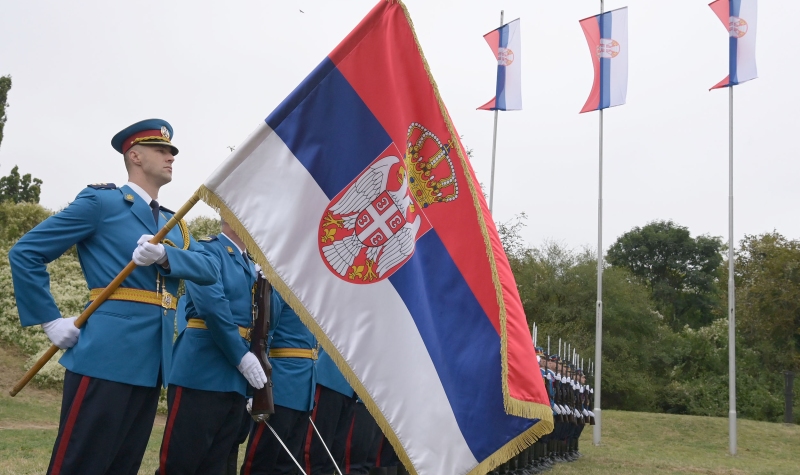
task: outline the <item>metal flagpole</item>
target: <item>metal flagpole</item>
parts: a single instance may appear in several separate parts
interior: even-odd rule
[[[498,115],[499,111],[495,108],[494,115],[494,129],[493,140],[492,157],[491,178],[489,200],[489,210],[491,214],[493,210],[493,198],[495,189],[494,185],[495,169],[496,145],[497,133]],[[500,27],[504,26],[503,25],[504,12],[505,11],[501,10],[500,23]]]
[[[735,294],[734,271],[734,248],[733,225],[734,214],[733,191],[733,85],[729,85],[729,244],[728,256],[729,262],[729,274],[728,285],[729,329],[728,335],[729,339],[729,451],[732,456],[737,454],[737,424],[736,401],[736,374],[735,351]]]
[[[602,284],[603,262],[602,231],[602,207],[603,145],[603,109],[600,109],[599,130],[599,177],[598,200],[598,237],[597,260],[597,292],[596,315],[596,333],[595,356],[596,365],[595,380],[595,405],[594,410],[596,422],[593,431],[593,444],[599,447],[601,440],[601,365],[602,341]],[[604,1],[601,0],[601,16],[604,12]]]

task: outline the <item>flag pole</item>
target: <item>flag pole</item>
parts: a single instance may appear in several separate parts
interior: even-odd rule
[[[602,332],[602,285],[603,263],[602,230],[602,203],[603,149],[603,109],[600,109],[599,124],[599,176],[598,199],[598,237],[597,260],[597,291],[596,314],[596,332],[595,355],[596,366],[595,379],[595,405],[594,410],[596,423],[593,429],[593,444],[599,447],[601,440],[601,374]],[[604,12],[604,0],[601,0],[601,16]]]
[[[736,400],[736,374],[735,351],[735,293],[734,270],[734,248],[733,225],[734,214],[733,191],[733,85],[729,85],[729,238],[728,247],[729,271],[728,288],[729,330],[728,334],[729,340],[729,451],[731,455],[737,455],[737,423]]]
[[[496,144],[497,134],[498,114],[499,112],[495,107],[494,114],[494,125],[493,142],[492,155],[491,178],[490,188],[489,203],[489,210],[491,215],[493,209],[493,199],[495,188],[494,186],[495,170]],[[501,10],[500,21],[500,27],[504,26],[503,25],[504,12],[505,11]],[[496,102],[495,105],[496,108]]]

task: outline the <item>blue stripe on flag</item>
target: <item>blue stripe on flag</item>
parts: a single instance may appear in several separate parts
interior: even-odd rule
[[[740,17],[741,5],[741,1],[743,0],[729,0],[729,8],[730,16]]]
[[[309,172],[326,195],[332,199],[341,191],[389,146],[392,140],[372,113],[349,83],[327,57],[282,104],[265,120]]]
[[[313,90],[335,67],[334,63],[326,57],[303,81],[269,116],[265,121],[274,131],[281,123]]]
[[[610,86],[611,58],[600,58],[601,77],[600,80],[600,97],[598,109],[608,108],[610,105]],[[601,39],[612,39],[612,13],[610,12],[598,16],[599,27]]]
[[[738,79],[737,54],[738,56],[738,38],[734,37],[729,37],[729,86],[735,85],[739,84]]]
[[[496,100],[495,109],[502,110],[506,110],[506,99],[505,95],[506,75],[506,66],[498,64],[497,69]],[[508,48],[509,33],[510,29],[508,25],[506,25],[498,29],[499,35],[499,39],[498,48]]]
[[[507,415],[504,409],[501,382],[500,338],[434,229],[418,239],[414,256],[389,279],[409,310],[436,369],[464,439],[477,460],[483,460],[533,425],[537,421]]]

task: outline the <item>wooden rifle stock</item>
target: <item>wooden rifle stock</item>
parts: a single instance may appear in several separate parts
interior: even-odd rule
[[[254,326],[251,336],[251,351],[258,359],[268,379],[267,383],[263,388],[254,390],[251,414],[255,422],[264,422],[268,420],[271,414],[275,413],[273,394],[272,367],[268,359],[268,339],[270,320],[270,303],[272,287],[266,279],[259,275],[256,285],[255,298],[255,313]]]

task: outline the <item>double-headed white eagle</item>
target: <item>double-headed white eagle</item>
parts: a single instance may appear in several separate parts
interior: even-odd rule
[[[401,160],[396,156],[387,156],[373,164],[345,193],[329,210],[335,215],[341,215],[345,229],[354,230],[353,234],[322,248],[325,258],[335,271],[344,276],[362,249],[367,247],[366,258],[377,263],[376,273],[379,277],[410,256],[414,250],[417,232],[420,226],[422,217],[418,216],[413,223],[406,222],[393,236],[388,236],[385,244],[374,247],[368,247],[359,240],[355,229],[357,217],[382,193],[386,191],[405,219],[408,207],[414,203],[408,193],[408,178],[403,174],[400,190],[390,192],[387,187],[391,167]]]

